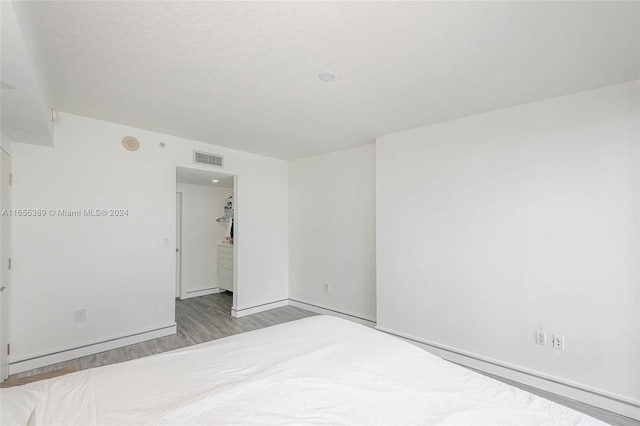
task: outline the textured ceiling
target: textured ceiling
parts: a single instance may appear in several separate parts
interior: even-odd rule
[[[130,2],[67,2],[47,1],[34,4],[55,106],[60,110],[285,159],[307,156],[370,143],[377,136],[469,115],[640,78],[640,2]],[[327,83],[318,79],[319,72],[333,70],[337,80]]]
[[[0,79],[3,85],[0,91],[0,126],[4,135],[11,141],[49,146],[53,146],[53,125],[51,121],[51,99],[48,87],[46,72],[41,62],[42,54],[36,32],[33,11],[28,2],[0,1]]]

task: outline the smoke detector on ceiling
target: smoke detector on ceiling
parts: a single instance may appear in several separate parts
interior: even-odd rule
[[[336,78],[335,73],[334,73],[330,71],[325,71],[318,75],[320,80],[327,82],[333,81]]]
[[[127,136],[123,138],[122,143],[123,146],[126,150],[131,151],[136,151],[138,150],[140,145],[138,140],[134,137],[130,136]]]

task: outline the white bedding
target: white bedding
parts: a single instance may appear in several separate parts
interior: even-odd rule
[[[35,414],[36,425],[169,425],[215,424],[270,425],[299,424],[344,424],[389,425],[412,424],[550,425],[605,424],[583,414],[450,363],[403,341],[357,324],[327,316],[317,316],[230,337],[181,350],[76,373],[34,384],[45,391]]]

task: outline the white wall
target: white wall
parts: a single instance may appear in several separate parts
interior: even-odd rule
[[[233,189],[181,183],[177,183],[177,191],[182,193],[182,265],[181,298],[193,297],[206,294],[205,290],[211,290],[217,288],[217,243],[223,242],[228,223],[217,222],[216,219],[224,215],[224,207],[227,199],[233,195]]]
[[[16,218],[13,229],[14,267],[13,273],[12,362],[31,357],[174,323],[175,265],[175,218],[176,166],[192,167],[192,149],[225,155],[225,171],[238,175],[237,224],[238,246],[237,309],[286,298],[288,285],[288,162],[68,114],[60,114],[60,121],[55,130],[55,148],[13,144],[13,168],[15,179],[13,204],[15,208],[76,209],[120,208],[129,210],[128,217],[68,217]],[[138,152],[123,150],[121,140],[126,135],[136,136],[142,144]],[[74,309],[87,308],[87,322],[74,323]],[[169,247],[163,247],[162,240],[170,239]],[[161,141],[166,143],[165,150],[158,147]]]
[[[376,317],[375,282],[375,145],[367,145],[362,147],[295,161],[290,166],[290,298],[374,321]],[[324,282],[329,283],[329,292],[322,292]]]
[[[381,137],[377,142],[377,226],[378,324],[381,328],[570,382],[636,402],[640,401],[639,249],[639,81],[538,102]],[[567,343],[564,351],[534,344],[534,330],[563,335]]]

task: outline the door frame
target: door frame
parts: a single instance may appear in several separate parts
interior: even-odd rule
[[[175,297],[181,299],[183,298],[182,291],[182,192],[176,191],[176,248],[175,246],[176,254],[176,263],[175,286]]]
[[[238,242],[239,228],[235,220],[238,214],[238,203],[240,191],[239,189],[241,180],[238,174],[222,170],[212,169],[195,166],[193,164],[183,165],[177,164],[174,169],[174,191],[177,195],[177,178],[176,180],[178,166],[182,169],[191,169],[197,171],[211,172],[218,174],[222,174],[233,177],[233,193],[234,215],[234,238],[233,251],[234,255],[233,270],[233,296],[232,305],[230,313],[231,314],[235,311],[238,304],[238,296],[240,289],[238,278],[239,268],[238,270],[239,256]],[[174,211],[174,223],[177,223],[177,205]],[[182,257],[182,249],[180,246],[180,260]],[[178,243],[176,240],[176,249]],[[182,293],[180,297],[182,298]]]
[[[9,375],[10,361],[9,347],[10,341],[11,290],[11,273],[9,269],[9,260],[11,256],[11,217],[8,215],[3,215],[0,220],[0,293],[0,382],[4,381]],[[0,174],[3,176],[0,179],[0,209],[11,209],[11,188],[10,190],[11,157],[7,151],[0,147]]]

